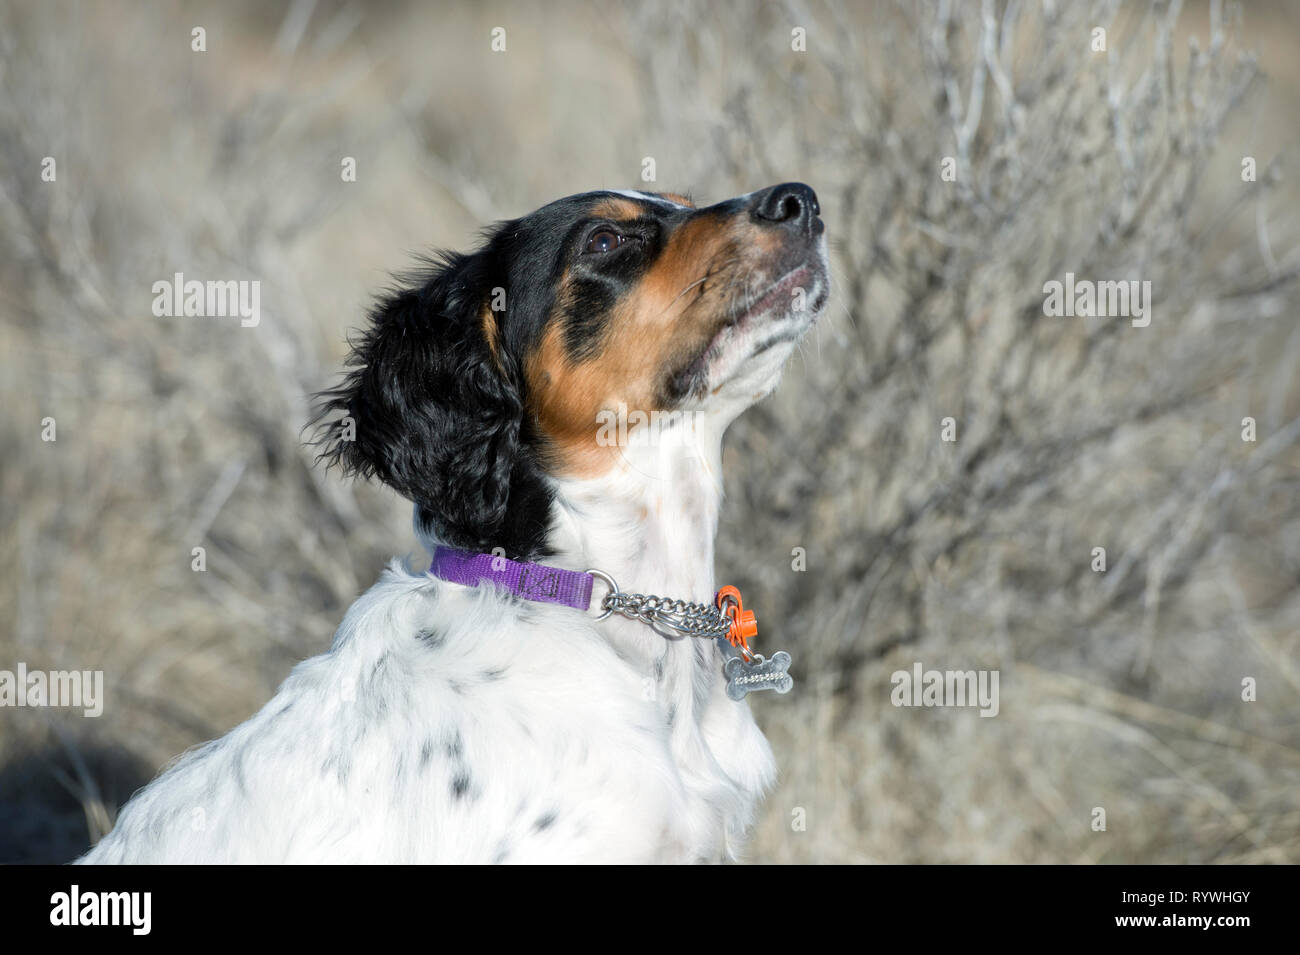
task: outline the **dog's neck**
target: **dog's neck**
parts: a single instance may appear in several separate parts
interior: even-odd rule
[[[670,420],[662,427],[632,429],[631,433],[618,432],[619,445],[609,448],[612,465],[600,476],[554,478],[548,547],[552,553],[541,562],[570,570],[598,570],[614,579],[622,591],[712,605],[715,592],[714,545],[722,497],[721,440],[726,427],[744,407],[730,407],[725,414],[687,414]],[[644,622],[612,614],[596,626],[618,654],[655,689],[655,696],[682,717],[701,712],[722,673],[712,640],[700,638],[667,638]],[[588,618],[594,619],[609,588],[602,580],[595,581]],[[426,534],[417,519],[416,531],[430,551],[440,543]],[[684,718],[676,727],[684,733],[692,721]]]
[[[598,478],[558,480],[549,543],[556,553],[551,562],[573,569],[597,569],[611,576],[623,591],[711,604],[715,593],[714,544],[722,495],[721,466],[721,436],[725,423],[691,414],[665,428],[643,429],[628,436],[625,445],[615,449],[615,466]],[[599,625],[617,651],[653,680],[685,687],[699,682],[695,671],[715,663],[710,642],[699,638],[667,639],[643,622],[612,616]],[[593,613],[608,587],[598,580],[593,595]]]
[[[711,601],[713,594],[713,551],[722,491],[720,468],[720,434],[693,418],[658,432],[632,435],[625,446],[616,449],[614,468],[598,478],[558,481],[549,543],[562,564],[578,569],[595,568],[613,576],[623,590],[697,601]]]

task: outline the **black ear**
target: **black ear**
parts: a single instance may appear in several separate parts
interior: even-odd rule
[[[317,437],[321,459],[351,474],[379,478],[416,504],[416,521],[426,535],[455,547],[484,552],[503,547],[507,556],[528,559],[543,555],[552,496],[526,426],[519,364],[503,351],[494,313],[487,310],[491,289],[490,271],[481,256],[449,255],[436,262],[381,299],[371,311],[369,327],[352,344],[351,369],[338,388],[318,394]]]

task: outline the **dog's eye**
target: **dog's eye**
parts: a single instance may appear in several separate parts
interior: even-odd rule
[[[608,229],[603,229],[590,236],[585,249],[586,253],[605,253],[611,251],[624,243],[626,238]]]

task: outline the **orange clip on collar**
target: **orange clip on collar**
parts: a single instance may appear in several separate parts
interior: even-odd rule
[[[746,653],[750,652],[748,641],[757,635],[758,630],[755,612],[744,609],[741,594],[738,588],[728,585],[720,589],[716,596],[716,605],[720,611],[732,620],[727,639],[733,647],[738,646],[744,649]]]

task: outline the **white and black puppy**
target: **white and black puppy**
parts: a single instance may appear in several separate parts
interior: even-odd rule
[[[376,305],[341,387],[324,395],[323,456],[353,473],[378,477],[414,502],[416,529],[426,545],[574,571],[601,569],[625,590],[711,604],[715,591],[713,557],[720,498],[720,445],[726,425],[775,386],[785,359],[825,306],[829,273],[818,200],[809,187],[790,182],[700,209],[681,196],[602,191],[565,198],[495,228],[479,251],[445,257]],[[695,862],[733,859],[776,767],[745,701],[727,695],[723,646],[710,639],[670,639],[640,620],[531,599],[518,588],[412,573],[395,563],[346,615],[329,652],[299,664],[261,712],[222,738],[188,752],[125,805],[114,830],[79,862],[406,862]]]

